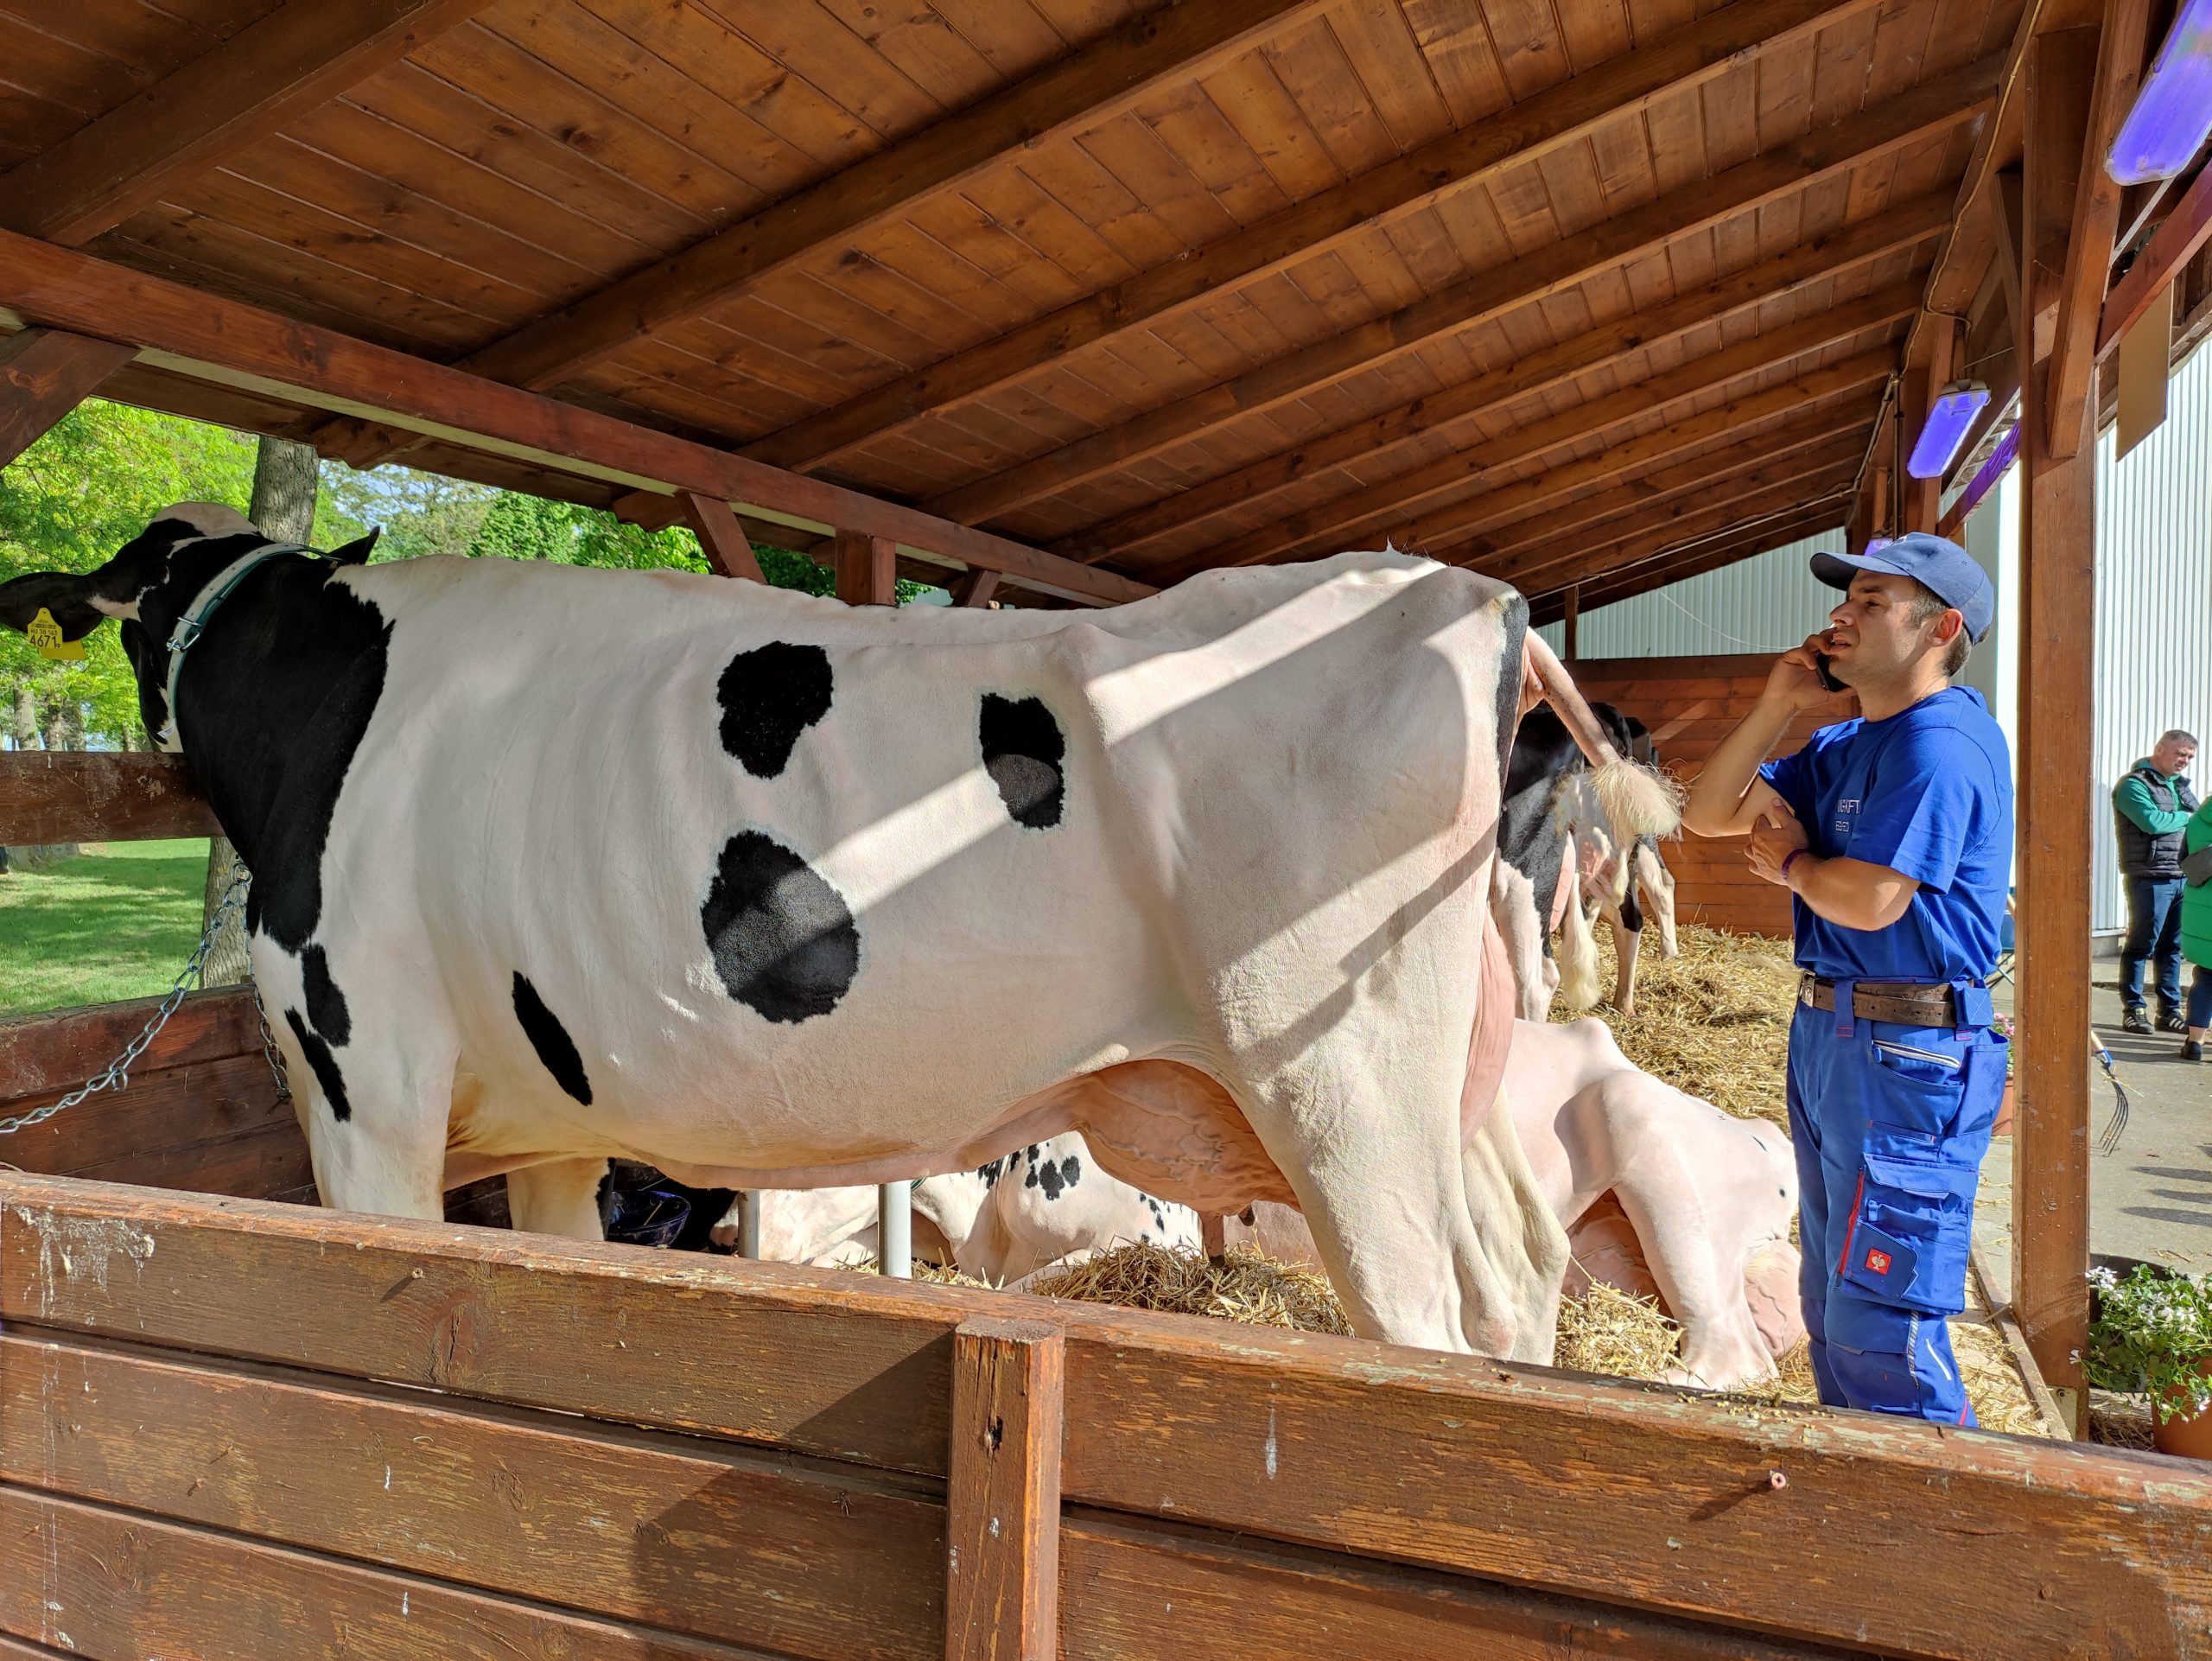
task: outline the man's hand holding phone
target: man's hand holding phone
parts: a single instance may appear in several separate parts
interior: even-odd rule
[[[1772,667],[1763,693],[1763,699],[1797,712],[1832,704],[1852,696],[1849,690],[1829,671],[1826,653],[1830,642],[1827,631],[1809,634],[1802,644],[1782,654]]]

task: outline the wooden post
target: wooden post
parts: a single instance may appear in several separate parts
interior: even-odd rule
[[[1940,519],[1942,477],[1916,478],[1904,469],[1904,462],[1920,439],[1936,398],[1950,379],[1957,321],[1948,316],[1931,315],[1927,319],[1925,357],[1920,363],[1907,369],[1904,382],[1900,475],[1904,481],[1901,531],[1934,532]]]
[[[1564,661],[1572,662],[1579,657],[1579,625],[1580,584],[1577,582],[1569,586],[1566,592],[1562,640]]]
[[[979,569],[972,569],[955,581],[950,590],[956,607],[975,608],[986,608],[994,599],[1000,582],[999,574]]]
[[[766,583],[765,575],[729,504],[691,491],[679,491],[676,496],[684,521],[695,535],[709,564],[722,576]]]
[[[947,1500],[947,1587],[945,1654],[948,1661],[1052,1661],[1058,1652],[1057,1606],[1065,1348],[1062,1333],[1049,1324],[978,1315],[962,1322],[954,1333],[951,1440]]]
[[[0,468],[10,463],[136,355],[134,347],[65,332],[32,327],[0,340]]]
[[[850,605],[893,605],[896,603],[895,547],[888,538],[841,530],[833,542],[836,597]]]
[[[2030,327],[2029,339],[2041,346],[2023,377],[2022,439],[2024,595],[2019,701],[2022,720],[2017,856],[2024,877],[2018,919],[2022,1042],[2014,1136],[2014,1304],[2039,1367],[2080,1429],[2086,1399],[2082,1360],[2088,1328],[2090,920],[2093,849],[2091,778],[2094,582],[2094,398],[2085,389],[2065,411],[2051,404],[2053,353],[2040,327]],[[2028,53],[2022,275],[2031,320],[2057,310],[2081,169],[2099,162],[2085,156],[2097,32],[2080,29],[2038,36]],[[2050,441],[2055,424],[2076,427],[2062,456]]]

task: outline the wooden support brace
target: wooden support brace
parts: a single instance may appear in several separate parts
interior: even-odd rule
[[[2178,280],[2185,266],[2212,238],[2212,164],[2206,165],[2120,280],[2113,284],[2106,300],[2098,340],[2099,356],[2112,351],[2130,328],[2141,318],[2160,294]]]
[[[1577,582],[1568,586],[1566,593],[1563,622],[1563,659],[1571,663],[1579,657],[1579,628],[1580,584]]]
[[[1046,1323],[978,1315],[963,1321],[955,1332],[947,1531],[946,1661],[1052,1661],[1058,1653],[1058,1543],[1064,1411],[1065,1340],[1060,1330]]]
[[[32,328],[0,340],[0,467],[12,461],[113,374],[137,356],[134,347],[58,330]]]
[[[853,605],[894,605],[896,601],[895,545],[888,539],[856,531],[839,531],[834,543],[834,565],[836,598]]]
[[[685,523],[694,533],[709,563],[722,576],[766,583],[765,574],[729,504],[694,492],[683,491],[677,493]]]
[[[977,569],[969,570],[956,581],[950,590],[954,604],[961,608],[981,608],[988,607],[994,599],[1000,582],[999,574]]]

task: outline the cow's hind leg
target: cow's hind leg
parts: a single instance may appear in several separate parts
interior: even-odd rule
[[[609,1168],[605,1158],[575,1158],[551,1161],[509,1172],[507,1184],[511,1214],[515,1229],[575,1239],[599,1240],[605,1237],[598,1201],[599,1187]]]

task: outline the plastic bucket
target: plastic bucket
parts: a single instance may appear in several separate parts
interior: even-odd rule
[[[689,1219],[691,1203],[686,1197],[664,1189],[650,1188],[640,1190],[613,1190],[610,1195],[606,1237],[611,1241],[656,1248],[670,1248],[680,1236]]]

